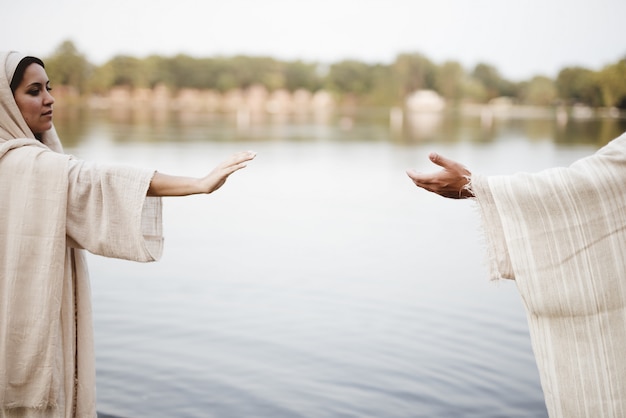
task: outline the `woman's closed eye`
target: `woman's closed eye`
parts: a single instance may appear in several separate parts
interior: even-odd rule
[[[37,96],[41,93],[42,89],[43,88],[39,85],[35,85],[37,86],[34,86],[28,90],[27,89],[27,94],[31,95],[32,96]],[[49,85],[46,85],[45,88],[46,91],[50,92],[52,89],[53,88]]]

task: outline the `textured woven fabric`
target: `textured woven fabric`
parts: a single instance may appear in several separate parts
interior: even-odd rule
[[[10,76],[19,61],[14,53],[2,53],[0,59],[0,417],[56,418],[95,417],[95,368],[89,279],[82,249],[101,255],[138,261],[152,261],[161,257],[161,199],[145,196],[154,172],[125,167],[88,164],[61,153],[62,149],[54,128],[44,134],[42,143],[36,140],[21,116],[10,90]]]
[[[622,418],[626,415],[626,133],[608,144],[593,155],[564,168],[556,168],[533,174],[521,173],[508,176],[473,176],[472,183],[485,229],[490,262],[490,274],[493,279],[506,278],[515,280],[526,309],[532,344],[550,418]]]

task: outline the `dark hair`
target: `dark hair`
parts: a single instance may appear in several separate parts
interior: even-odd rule
[[[12,93],[15,93],[15,91],[23,79],[26,68],[30,65],[34,63],[38,64],[45,68],[44,64],[42,60],[38,58],[30,56],[26,56],[18,64],[15,71],[11,81],[10,86]]]

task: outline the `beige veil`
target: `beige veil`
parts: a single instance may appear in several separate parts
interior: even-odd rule
[[[18,64],[26,55],[22,53],[14,51],[0,53],[0,142],[8,141],[13,139],[26,138],[35,140],[35,136],[30,130],[20,112],[15,102],[10,88],[10,84]],[[44,133],[42,137],[42,143],[51,149],[58,152],[64,152],[54,126],[50,130]]]

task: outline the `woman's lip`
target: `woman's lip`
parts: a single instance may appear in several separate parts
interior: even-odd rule
[[[52,116],[53,111],[51,109],[50,111],[43,113],[42,116]]]

